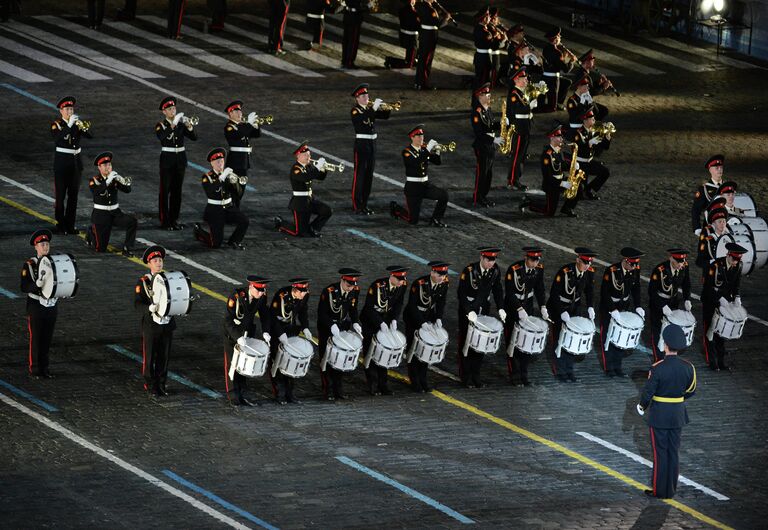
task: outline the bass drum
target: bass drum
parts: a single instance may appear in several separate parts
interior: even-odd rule
[[[742,224],[738,224],[730,227],[731,233],[723,236],[718,241],[716,256],[719,258],[727,255],[726,244],[733,242],[743,247],[748,250],[741,258],[742,265],[741,274],[746,275],[750,274],[755,268],[756,251],[751,231],[748,225]]]
[[[70,254],[44,255],[39,261],[38,273],[44,272],[41,290],[43,297],[47,299],[56,298],[70,298],[75,296],[79,286],[79,271],[74,257]]]
[[[186,273],[182,271],[175,271],[171,272],[161,272],[155,275],[152,281],[153,303],[157,305],[156,314],[161,317],[166,317],[184,315],[188,314],[191,310],[192,300],[190,297],[191,289],[191,283]]]
[[[758,217],[758,212],[757,207],[755,201],[749,193],[739,192],[734,195],[734,206],[743,210],[743,217]]]
[[[756,254],[755,259],[754,269],[763,268],[768,262],[768,223],[763,217],[746,217],[742,219],[742,223],[750,227],[754,244]]]

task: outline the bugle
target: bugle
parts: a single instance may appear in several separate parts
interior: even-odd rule
[[[322,171],[331,172],[338,172],[340,173],[344,171],[345,167],[343,163],[336,164],[332,164],[325,161],[324,167],[321,169],[318,165],[317,160],[311,159],[310,162],[317,167]]]
[[[272,115],[268,115],[264,117],[260,117],[258,115],[256,118],[256,123],[260,125],[267,124],[272,124],[274,119]]]
[[[388,111],[399,111],[401,108],[401,104],[400,100],[390,104],[388,103],[382,102],[380,106],[379,105],[379,110]],[[374,103],[369,101],[367,107],[372,108]]]
[[[92,121],[76,119],[75,123],[79,129],[83,132],[85,132],[89,130],[91,126],[91,122]]]
[[[248,181],[248,177],[246,176],[239,176],[233,173],[231,173],[227,178],[230,184],[238,184],[242,186],[246,185]]]
[[[456,141],[452,141],[447,144],[440,144],[438,143],[437,147],[442,151],[450,152],[454,152],[456,148]]]
[[[196,116],[184,116],[183,119],[183,123],[186,125],[196,126],[199,122],[199,118]]]

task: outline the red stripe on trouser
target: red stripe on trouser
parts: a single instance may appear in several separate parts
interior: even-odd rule
[[[606,361],[604,331],[603,325],[601,322],[600,327],[600,345],[602,356],[602,366],[603,370],[607,372],[607,365]]]
[[[710,361],[709,357],[709,352],[707,336],[709,326],[705,319],[703,326],[703,334],[702,338],[703,344],[703,351],[705,356],[705,360],[709,365]]]
[[[226,350],[224,352],[224,363],[225,383],[225,387],[228,399],[230,398],[229,393],[229,379],[228,358]]]
[[[285,26],[287,18],[288,13],[288,9],[286,8],[283,19],[282,23],[281,23],[278,37],[278,41],[276,44],[276,50],[282,50],[283,36],[284,36]]]
[[[279,230],[288,234],[292,236],[296,236],[299,234],[299,230],[300,230],[297,212],[294,209],[294,220],[295,228],[296,229],[292,230],[286,227],[280,226]]]
[[[358,155],[355,150],[354,157],[354,168],[352,188],[352,199],[353,209],[357,211],[357,206],[355,198],[356,192],[357,179],[358,171]]]
[[[514,156],[510,170],[510,174],[508,183],[513,186],[519,175],[516,174],[517,162],[519,157],[521,140],[523,138],[519,135],[515,135],[517,136],[517,142]]]
[[[657,457],[658,459],[656,448],[655,437],[654,433],[653,428],[650,428],[651,440],[654,460],[653,471],[652,485],[653,495],[656,496],[657,482]]]
[[[652,351],[654,363],[658,361],[658,357],[657,344],[656,338],[653,333],[651,333],[651,337]]]
[[[323,38],[324,34],[324,28],[322,24],[322,22],[320,28],[318,44],[322,45]]]
[[[146,368],[146,355],[145,338],[142,332],[142,363],[141,372],[142,376],[144,376]],[[149,389],[148,388],[145,380],[143,385],[145,390]]]
[[[473,203],[477,204],[477,194],[479,185],[480,171],[480,153],[479,149],[475,149],[476,159],[477,159],[476,166],[476,173],[475,186],[473,194]]]
[[[28,322],[29,340],[29,349],[28,364],[29,372],[32,373],[33,363],[33,340],[31,322],[31,318],[29,315],[27,318]]]
[[[97,252],[101,252],[101,245],[99,239],[98,232],[96,229],[96,225],[92,223],[91,227],[94,237],[95,249],[96,247]]]
[[[181,25],[182,27],[183,13],[185,8],[186,0],[182,0],[181,8],[179,12],[178,23],[176,35],[177,37],[180,35]]]

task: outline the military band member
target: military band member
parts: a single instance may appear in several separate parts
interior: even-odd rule
[[[77,100],[71,96],[65,96],[56,103],[61,116],[51,123],[51,134],[55,144],[54,163],[54,183],[56,231],[60,234],[76,234],[80,232],[75,228],[78,195],[81,183],[82,166],[80,141],[81,137],[92,138],[90,131],[73,111]]]
[[[679,451],[682,429],[689,422],[685,401],[694,395],[696,388],[696,371],[691,363],[680,358],[677,354],[686,348],[685,333],[679,325],[671,324],[664,330],[665,356],[663,360],[654,364],[643,389],[637,409],[643,416],[648,410],[646,421],[650,428],[654,459],[652,489],[644,490],[645,495],[660,498],[673,498],[677,486],[679,470]]]
[[[281,56],[287,54],[283,49],[283,41],[290,3],[290,0],[269,0],[269,18],[268,41],[268,52],[277,56]]]
[[[557,272],[553,281],[547,303],[548,310],[554,323],[552,327],[553,344],[557,350],[561,329],[572,317],[577,316],[583,299],[586,306],[588,318],[594,321],[595,317],[595,311],[593,306],[594,276],[595,271],[591,263],[597,254],[586,247],[576,247],[575,251],[577,255],[575,262],[564,265]],[[561,348],[560,355],[555,360],[555,374],[559,381],[563,382],[567,380],[571,382],[577,381],[574,371],[574,355]]]
[[[600,74],[595,65],[596,61],[592,48],[580,57],[578,61],[579,65],[575,72],[574,79],[579,80],[586,76],[589,82],[589,90],[591,97],[596,97],[605,94],[608,90],[612,90],[617,94],[610,80],[604,75]],[[609,109],[605,106],[593,100],[597,120],[603,121],[609,114]]]
[[[736,207],[734,201],[737,188],[737,184],[732,181],[722,183],[718,190],[718,196],[724,199],[722,207],[725,208],[729,216],[743,217],[745,213],[743,209]]]
[[[602,279],[600,294],[600,347],[602,367],[608,377],[627,377],[622,368],[624,351],[618,348],[612,343],[606,348],[605,343],[610,323],[612,317],[621,322],[619,312],[626,311],[635,311],[641,318],[645,319],[645,310],[641,307],[640,278],[640,259],[645,253],[631,247],[623,247],[620,252],[622,260],[606,267]]]
[[[529,82],[534,82],[542,79],[543,71],[539,57],[535,54],[528,41],[522,39],[514,46],[509,48],[511,59],[510,68],[507,69],[507,74],[511,75],[521,68],[525,67]],[[536,108],[542,103],[538,98]]]
[[[369,104],[369,83],[362,83],[356,87],[352,93],[355,103],[351,110],[351,119],[355,130],[354,159],[354,171],[352,187],[352,202],[353,210],[359,214],[370,215],[374,213],[368,206],[368,200],[371,192],[375,167],[377,133],[375,129],[375,120],[380,119],[388,119],[392,111],[381,109],[383,102],[379,97],[371,104]]]
[[[528,84],[526,68],[522,67],[510,75],[510,79],[514,84],[510,89],[507,96],[507,118],[510,124],[514,125],[515,131],[512,136],[511,165],[507,183],[509,187],[522,191],[527,190],[527,186],[522,184],[521,180],[528,149],[531,124],[533,116],[532,111],[539,103],[535,100],[529,102],[524,93],[525,88]]]
[[[306,23],[312,34],[312,39],[309,50],[317,50],[322,47],[322,43],[324,34],[324,16],[326,9],[330,8],[331,0],[308,0],[307,5]]]
[[[271,343],[271,363],[277,363],[278,345],[290,337],[295,337],[301,334],[308,340],[312,341],[312,335],[309,329],[308,311],[309,291],[309,280],[301,277],[289,279],[290,285],[280,288],[275,294],[272,300],[271,313],[273,336],[278,338]],[[298,404],[299,400],[294,396],[294,378],[285,375],[278,370],[272,380],[273,393],[279,404],[294,403]]]
[[[724,155],[718,154],[709,158],[705,164],[710,176],[709,180],[697,188],[691,210],[692,224],[695,235],[700,236],[702,225],[702,215],[709,204],[718,195],[720,186],[723,184],[724,160]]]
[[[413,128],[408,134],[411,139],[411,144],[401,151],[405,167],[406,181],[404,190],[406,201],[406,208],[400,207],[395,200],[390,203],[390,212],[393,217],[402,219],[411,224],[415,225],[419,222],[422,203],[424,199],[437,200],[429,225],[446,228],[447,226],[443,221],[449,198],[447,191],[434,185],[429,181],[428,168],[430,163],[437,165],[441,165],[441,147],[436,140],[430,140],[425,146],[424,141],[424,126],[420,124]]]
[[[113,154],[109,152],[103,152],[94,159],[94,164],[98,170],[98,174],[89,180],[89,185],[94,203],[91,218],[91,225],[86,232],[86,240],[89,245],[94,247],[97,252],[106,252],[109,244],[112,228],[116,227],[125,229],[125,238],[122,250],[123,256],[132,256],[132,250],[135,240],[138,223],[136,217],[123,213],[119,207],[118,198],[118,192],[131,193],[131,181],[115,172],[112,165]]]
[[[167,25],[167,34],[170,39],[181,39],[181,30],[183,19],[184,5],[185,7],[186,0],[169,0],[168,6]]]
[[[500,20],[498,7],[492,5],[489,9],[489,28],[493,35],[493,40],[491,44],[491,67],[489,80],[493,88],[497,86],[502,64],[502,55],[507,55],[507,49],[506,45],[508,40],[507,33]]]
[[[562,80],[563,76],[572,70],[576,57],[561,44],[561,27],[554,27],[545,34],[548,43],[543,47],[543,76],[548,88],[546,96],[546,104],[539,112],[552,112],[561,109],[567,95],[569,83]]]
[[[168,396],[166,385],[173,333],[176,328],[175,318],[171,316],[160,316],[157,312],[157,306],[154,301],[152,288],[154,277],[163,271],[166,252],[163,247],[155,245],[147,248],[142,257],[142,261],[149,266],[149,272],[140,277],[135,287],[134,307],[141,314],[142,346],[142,374],[144,378],[144,389],[154,396]]]
[[[495,206],[495,202],[486,197],[490,190],[493,175],[493,169],[496,147],[505,141],[497,135],[500,130],[500,122],[494,119],[493,113],[490,108],[491,96],[490,83],[486,83],[472,92],[477,101],[472,112],[471,122],[475,138],[473,143],[476,159],[475,183],[473,197],[473,206],[491,207]],[[503,115],[500,119],[506,119]]]
[[[704,333],[703,339],[705,359],[711,369],[717,371],[724,370],[731,371],[725,362],[725,339],[712,331],[712,321],[717,307],[724,308],[729,302],[741,307],[740,283],[742,264],[741,260],[747,250],[736,243],[726,243],[727,254],[711,263],[705,276],[702,297]]]
[[[230,379],[230,368],[233,361],[235,345],[243,343],[245,337],[263,339],[267,345],[271,345],[271,332],[270,309],[267,294],[269,279],[256,275],[247,275],[248,285],[236,288],[228,299],[226,312],[223,323],[224,339],[224,364],[225,386],[228,399],[234,404],[251,407],[255,403],[246,396],[248,378],[233,370],[233,375]]]
[[[566,103],[566,109],[568,113],[569,121],[569,126],[565,137],[570,140],[574,139],[578,130],[583,126],[582,116],[594,107],[594,102],[590,92],[590,81],[587,76],[583,76],[574,81],[573,86],[574,92],[568,99]]]
[[[418,41],[417,64],[414,88],[418,90],[432,90],[436,88],[430,83],[432,64],[438,40],[438,29],[448,23],[448,18],[445,12],[442,17],[438,13],[434,0],[422,0],[416,7],[417,12],[420,23]]]
[[[578,147],[577,161],[579,162],[579,167],[588,176],[595,177],[584,186],[584,196],[590,200],[599,200],[598,192],[610,177],[610,171],[602,162],[595,159],[603,152],[610,148],[611,134],[609,133],[604,136],[597,134],[593,129],[595,121],[594,109],[590,109],[581,116],[583,126],[576,133],[574,139]]]
[[[416,56],[418,41],[419,27],[420,27],[418,15],[415,6],[417,0],[402,0],[403,5],[398,12],[399,22],[399,42],[405,53],[404,59],[402,59],[386,55],[384,64],[385,68],[413,68],[416,60]]]
[[[404,311],[405,333],[407,342],[406,353],[410,351],[414,338],[414,334],[421,328],[428,323],[442,327],[442,322],[449,285],[448,273],[449,263],[442,261],[431,261],[427,264],[430,268],[430,273],[415,280],[411,286],[407,304]],[[408,365],[408,372],[413,391],[425,393],[431,390],[428,380],[428,364],[420,360],[414,355]]]
[[[649,284],[649,302],[651,341],[654,363],[663,358],[664,351],[659,350],[658,345],[664,315],[670,315],[673,310],[682,309],[686,311],[691,311],[691,288],[687,258],[689,251],[679,248],[668,248],[669,259],[657,265],[653,270]]]
[[[359,318],[358,305],[359,288],[358,281],[362,273],[352,268],[343,268],[338,271],[341,280],[326,287],[321,293],[318,308],[318,319],[317,323],[319,356],[321,363],[321,379],[324,397],[329,401],[349,399],[343,390],[343,371],[337,370],[328,363],[324,362],[328,347],[328,341],[342,331],[353,331],[362,336],[362,329]]]
[[[279,216],[274,219],[275,225],[278,230],[291,236],[304,237],[321,237],[321,230],[332,215],[332,209],[326,204],[314,197],[312,187],[313,180],[324,180],[328,174],[325,169],[326,159],[322,157],[314,163],[311,159],[311,151],[307,142],[303,142],[294,152],[296,160],[291,169],[290,179],[292,190],[292,197],[288,205],[293,211],[293,227],[284,224]],[[316,215],[314,219],[310,219],[312,215]]]
[[[197,137],[192,121],[183,114],[177,112],[175,97],[169,96],[162,100],[159,107],[165,117],[154,126],[156,134],[161,143],[159,201],[159,216],[161,224],[161,228],[169,230],[181,230],[185,226],[178,222],[181,205],[183,182],[187,165],[187,160],[184,143],[184,137],[197,141]]]
[[[224,31],[227,10],[227,0],[210,0],[208,4],[211,11],[211,23],[208,30],[212,33]]]
[[[233,202],[232,196],[235,191],[233,182],[238,178],[231,168],[225,166],[226,151],[222,148],[214,148],[206,155],[212,169],[201,177],[201,182],[207,197],[207,202],[202,219],[207,223],[209,230],[203,229],[199,223],[194,224],[194,237],[210,248],[220,248],[224,238],[224,228],[227,223],[237,225],[226,243],[232,248],[238,250],[244,250],[243,239],[249,225],[249,219]]]
[[[22,268],[20,286],[22,292],[27,293],[26,308],[29,336],[28,366],[29,374],[36,377],[51,378],[49,367],[49,352],[57,316],[57,298],[46,298],[42,293],[41,289],[43,285],[45,271],[39,271],[39,260],[50,253],[50,243],[52,239],[52,232],[47,229],[41,229],[34,232],[30,239],[30,245],[34,247],[36,255],[25,262]]]
[[[527,246],[522,249],[525,258],[510,265],[505,275],[505,290],[504,307],[508,316],[505,323],[505,332],[506,346],[509,347],[514,327],[517,322],[526,319],[534,313],[534,300],[538,305],[542,319],[549,320],[548,308],[545,303],[544,267],[541,263],[543,249],[539,247]],[[512,356],[507,356],[508,372],[512,383],[515,373],[519,374],[521,383],[525,386],[531,386],[528,374],[528,366],[532,356],[514,347]]]
[[[342,68],[353,69],[358,68],[355,63],[359,46],[360,36],[361,29],[364,17],[364,9],[367,10],[367,3],[363,0],[346,0],[344,9],[343,22],[342,49],[342,59],[341,64]]]
[[[397,266],[387,266],[388,276],[376,280],[369,286],[364,306],[361,315],[361,320],[363,332],[363,354],[367,355],[373,339],[379,330],[392,329],[397,329],[397,322],[402,309],[407,288],[407,267]],[[387,369],[378,365],[372,360],[365,371],[368,390],[371,395],[391,395],[394,393],[389,389]]]
[[[258,122],[258,115],[254,112],[249,113],[247,119],[243,120],[243,101],[236,100],[227,105],[225,111],[229,118],[225,127],[225,137],[229,146],[229,152],[227,163],[236,175],[243,177],[248,177],[248,170],[251,166],[250,162],[252,149],[249,138],[257,138],[261,136],[261,132]],[[246,186],[235,182],[234,188],[236,192],[232,196],[235,206],[239,208]]]
[[[703,228],[699,237],[699,244],[696,265],[702,268],[704,275],[708,271],[709,267],[717,258],[718,243],[723,236],[731,234],[727,223],[728,213],[725,208],[715,208],[708,214],[709,224]]]
[[[469,324],[477,319],[478,314],[489,315],[491,311],[491,300],[495,303],[501,321],[506,321],[506,312],[503,305],[504,301],[503,297],[502,274],[496,260],[500,249],[496,247],[479,247],[480,260],[466,266],[461,272],[458,289],[458,362],[461,381],[464,386],[470,388],[480,388],[484,386],[480,377],[480,372],[484,354],[465,346]]]
[[[493,66],[492,62],[494,35],[488,26],[490,22],[490,17],[488,11],[488,6],[483,6],[475,15],[475,24],[473,32],[475,51],[473,64],[475,69],[474,86],[480,86],[487,82],[490,82],[491,73]]]

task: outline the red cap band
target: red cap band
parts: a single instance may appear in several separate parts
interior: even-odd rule
[[[234,104],[227,107],[226,112],[228,113],[234,110],[241,110],[242,108],[243,107],[239,104]]]
[[[687,254],[676,253],[672,253],[674,254],[671,254],[671,257],[678,261],[683,260],[684,260],[687,258]]]
[[[448,266],[435,266],[437,267],[432,267],[432,270],[436,272],[440,272],[445,273],[448,271]]]
[[[580,255],[577,257],[582,261],[586,263],[591,263],[593,259],[593,257]]]
[[[109,156],[106,156],[99,158],[96,163],[97,166],[107,162],[111,162],[112,158]]]
[[[177,103],[173,100],[169,100],[162,105],[161,110],[163,110],[169,107],[177,105],[175,104]]]
[[[415,129],[409,133],[409,137],[412,138],[417,135],[424,135],[424,133],[423,129],[422,129],[418,128],[420,129]]]
[[[405,278],[407,274],[407,272],[405,271],[401,271],[399,272],[392,272],[391,275],[396,277],[399,278]]]
[[[147,262],[151,261],[153,258],[158,257],[163,257],[162,252],[158,251],[154,251],[147,256]]]
[[[260,282],[249,282],[249,285],[255,288],[260,289],[266,289],[267,285],[267,284]]]
[[[353,97],[357,97],[361,95],[369,93],[368,92],[368,88],[366,87],[361,87],[361,88],[355,91],[353,95]]]
[[[46,234],[43,234],[34,239],[34,243],[35,245],[41,242],[47,241],[51,241],[50,240]]]

